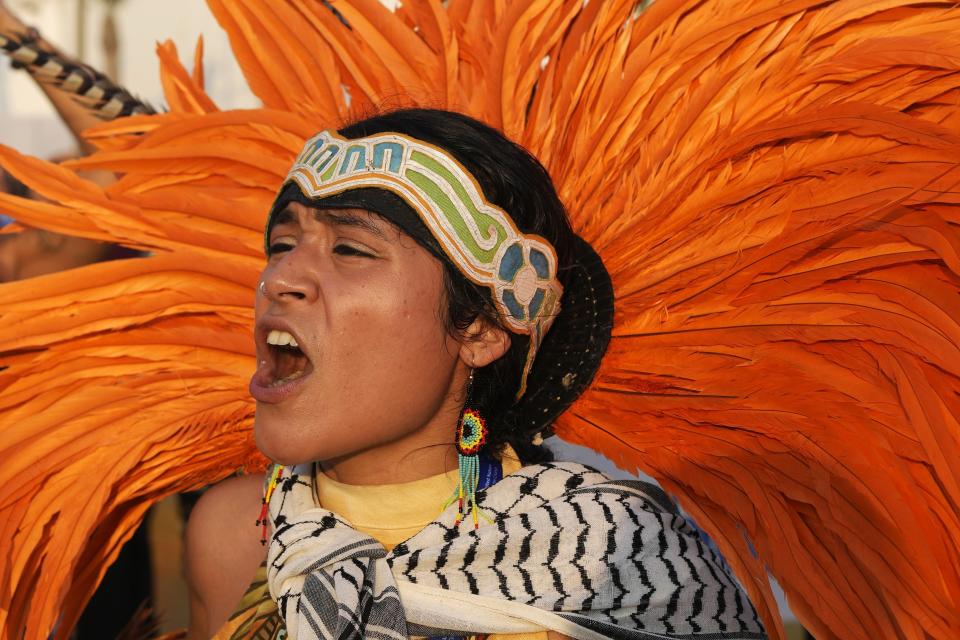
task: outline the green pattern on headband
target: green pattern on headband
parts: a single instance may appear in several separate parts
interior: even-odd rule
[[[454,199],[449,198],[430,177],[411,169],[407,173],[407,177],[432,197],[445,213],[457,212],[451,220],[460,233],[460,239],[478,259],[490,263],[496,258],[496,250],[504,241],[507,235],[501,220],[479,211],[460,181],[439,162],[435,161],[425,153],[414,151],[411,155],[413,160],[428,168],[454,191]],[[496,230],[496,236],[491,249],[487,250],[480,246],[469,232],[456,222],[458,214],[463,214],[457,211],[458,206],[462,207],[468,215],[472,217],[479,229]]]
[[[563,290],[557,278],[557,258],[554,248],[540,236],[521,233],[506,212],[486,200],[472,175],[444,150],[401,134],[387,133],[348,140],[331,131],[324,131],[307,141],[284,183],[295,182],[307,197],[319,199],[354,189],[372,187],[388,190],[401,198],[415,210],[450,260],[470,280],[489,289],[504,325],[513,332],[530,336],[530,346],[519,395],[523,393],[536,351],[559,310]]]

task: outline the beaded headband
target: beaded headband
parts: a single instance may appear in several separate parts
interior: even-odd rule
[[[324,131],[307,141],[283,184],[295,183],[306,197],[319,199],[362,188],[381,188],[397,195],[417,213],[448,259],[471,281],[490,290],[492,299],[505,326],[512,332],[530,336],[530,345],[518,397],[524,393],[527,379],[536,352],[559,311],[563,288],[557,278],[557,257],[554,248],[540,236],[520,232],[511,218],[504,210],[487,201],[473,176],[445,150],[401,134],[386,133],[348,140],[331,131]]]

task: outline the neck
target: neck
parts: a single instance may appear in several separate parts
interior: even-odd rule
[[[327,476],[338,482],[355,485],[378,485],[411,482],[457,469],[458,460],[454,442],[456,430],[464,399],[461,393],[451,392],[440,409],[426,425],[393,441],[381,444],[343,456],[322,461],[319,466]],[[465,383],[466,372],[459,372],[451,389],[461,389]]]
[[[457,455],[453,444],[454,430],[452,426],[443,438],[436,437],[406,438],[365,451],[355,453],[345,457],[324,461],[320,465],[321,470],[332,479],[345,484],[358,485],[378,485],[411,482],[443,473],[457,468]],[[426,435],[418,432],[414,436]]]
[[[405,434],[393,440],[342,456],[321,461],[320,468],[328,477],[344,484],[363,485],[398,484],[431,477],[457,468],[457,451],[454,445],[458,421],[466,399],[461,390],[465,388],[470,371],[466,366],[459,366],[454,373],[446,396],[436,413],[420,428]]]

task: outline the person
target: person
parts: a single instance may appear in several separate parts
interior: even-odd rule
[[[128,258],[136,254],[123,248],[84,238],[75,237],[42,229],[24,229],[0,234],[0,283],[18,280],[69,269],[101,261]],[[26,198],[36,197],[17,180],[5,173],[0,173],[0,180],[4,184],[3,193]],[[13,223],[15,219],[0,215],[6,217],[9,223]]]
[[[783,586],[793,612],[819,638],[955,638],[960,635],[957,460],[958,325],[951,301],[960,282],[952,186],[960,153],[956,38],[960,17],[947,3],[788,3],[679,0],[515,3],[403,2],[394,13],[373,2],[304,3],[296,0],[210,1],[263,109],[223,110],[207,96],[199,63],[189,72],[163,47],[160,70],[170,110],[99,125],[96,154],[59,168],[0,148],[0,163],[53,202],[42,206],[5,197],[25,225],[51,226],[68,219],[88,237],[111,235],[152,255],[49,278],[42,289],[11,282],[0,289],[0,523],[0,551],[11,561],[0,592],[0,614],[15,637],[62,636],[148,505],[162,496],[270,468],[265,502],[252,519],[267,524],[266,565],[245,594],[248,577],[230,576],[240,533],[230,529],[190,558],[222,569],[192,573],[207,632],[237,607],[233,625],[282,618],[289,634],[310,634],[317,619],[348,626],[385,619],[385,635],[444,633],[483,615],[503,634],[551,631],[586,638],[598,618],[620,631],[627,625],[602,597],[590,599],[580,570],[550,556],[552,542],[534,534],[557,530],[557,550],[581,518],[537,519],[555,504],[587,495],[622,496],[641,515],[657,512],[655,492],[597,481],[529,482],[530,469],[577,474],[563,463],[535,462],[523,448],[551,432],[605,454],[625,469],[645,469],[711,535],[772,636],[783,637],[767,572]],[[385,105],[464,112],[528,148],[546,166],[574,230],[600,256],[611,285],[580,244],[504,223],[512,205],[469,196],[473,178],[458,179],[423,196],[410,216],[356,201],[336,210],[349,230],[383,218],[400,229],[396,243],[468,269],[470,283],[489,282],[502,233],[521,244],[503,269],[520,287],[487,287],[511,346],[529,339],[525,356],[511,368],[520,448],[472,452],[485,423],[493,435],[504,415],[469,411],[486,383],[464,381],[458,337],[471,326],[441,333],[449,358],[415,357],[400,373],[448,364],[448,420],[461,426],[453,502],[443,516],[418,521],[401,547],[373,528],[396,520],[396,484],[411,490],[410,466],[435,479],[425,440],[404,469],[387,459],[353,492],[349,466],[272,465],[253,445],[254,422],[270,415],[265,403],[336,376],[351,404],[298,404],[306,415],[343,418],[346,433],[363,416],[422,425],[429,416],[400,415],[415,405],[367,406],[367,392],[389,397],[389,373],[375,366],[425,335],[399,330],[414,308],[408,296],[384,352],[363,361],[373,369],[367,385],[346,376],[367,352],[347,341],[355,332],[310,334],[332,359],[330,371],[307,359],[291,325],[259,337],[259,359],[249,336],[255,321],[307,303],[309,290],[278,289],[273,272],[324,275],[318,294],[372,292],[362,299],[389,306],[406,288],[369,279],[346,288],[347,272],[305,267],[303,249],[283,236],[263,271],[264,217],[279,203],[268,229],[316,244],[334,213],[302,217],[329,194],[324,142],[350,151],[345,181],[390,158],[381,187],[407,184],[388,172],[396,149],[417,151],[419,160],[458,176],[455,136],[349,133],[344,125],[389,110]],[[409,221],[444,230],[443,216],[419,217],[443,197],[488,216],[476,231],[487,240],[457,251],[455,228],[419,235]],[[261,446],[285,464],[324,454],[316,449],[291,452],[309,433],[260,427]],[[603,505],[611,509],[612,550],[629,527],[603,498],[580,508],[592,534],[609,525]],[[605,535],[571,540],[591,558],[590,572],[641,571],[592,547]],[[568,590],[556,606],[523,600],[528,584],[556,569],[560,577],[535,591]],[[359,305],[320,320],[358,333],[370,324]],[[123,175],[109,188],[93,186],[75,173],[93,168]],[[707,588],[682,615],[711,615],[721,608]],[[236,500],[210,498],[209,504],[255,509],[253,489],[237,490]],[[340,253],[327,257],[386,270],[389,260]],[[612,305],[613,325],[607,349],[593,331]],[[582,295],[568,266],[585,264],[592,295]],[[506,554],[518,536],[540,571]],[[502,536],[504,556],[483,561],[491,537]],[[350,513],[350,505],[377,503],[376,514]],[[378,475],[393,498],[375,502]],[[495,574],[457,573],[460,561]],[[208,520],[239,521],[224,507]],[[558,296],[559,314],[536,316]],[[306,199],[287,203],[294,182]],[[290,174],[306,139],[314,143]]]
[[[299,637],[405,637],[410,629],[432,636],[542,630],[522,637],[631,637],[637,630],[672,637],[761,638],[763,626],[733,578],[656,489],[635,483],[614,483],[580,464],[548,464],[549,453],[535,443],[544,395],[552,398],[564,388],[543,373],[567,366],[587,384],[609,339],[612,303],[599,259],[572,231],[545,169],[526,152],[494,130],[460,114],[430,110],[402,110],[369,118],[308,141],[279,196],[267,225],[267,262],[258,292],[255,334],[259,364],[249,387],[257,401],[255,432],[258,446],[269,459],[288,465],[273,495],[267,584],[260,579],[232,627],[216,637],[264,637],[261,625]],[[264,486],[263,476],[243,476],[227,481],[203,495],[188,524],[188,564],[192,598],[192,638],[212,637],[235,610],[264,555],[259,529],[251,526]],[[504,477],[479,493],[473,515],[455,503],[434,518],[459,481],[469,460],[455,436],[475,411],[487,423],[481,451]],[[410,589],[426,584],[447,585],[457,600],[444,599],[435,585],[431,606],[425,608]],[[596,356],[577,368],[558,358],[561,349],[582,351],[594,345]],[[306,584],[322,582],[339,605],[325,612]],[[294,482],[303,484],[305,505],[277,504]],[[263,617],[267,585],[286,624]],[[307,563],[335,556],[337,560],[310,570],[289,556],[298,544]],[[555,413],[576,399],[574,393],[546,404]],[[457,627],[438,615],[441,608],[456,607]],[[364,581],[361,593],[347,595],[353,577]],[[325,521],[330,541],[313,531]],[[563,321],[579,314],[592,325]],[[351,578],[350,563],[366,566]],[[445,182],[416,183],[423,175]],[[344,177],[321,184],[326,173]],[[437,557],[453,565],[446,573]],[[389,597],[399,589],[402,605]]]

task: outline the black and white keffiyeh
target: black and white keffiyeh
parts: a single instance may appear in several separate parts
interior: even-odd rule
[[[362,638],[407,639],[410,635],[449,636],[553,630],[576,639],[761,639],[766,637],[754,609],[724,565],[656,487],[636,481],[613,481],[600,473],[577,463],[552,463],[525,467],[478,494],[483,510],[494,520],[475,530],[471,522],[454,527],[456,507],[447,508],[435,521],[388,553],[376,540],[353,529],[348,522],[316,504],[309,467],[286,468],[270,503],[270,515],[275,529],[268,552],[269,587],[292,639]]]

